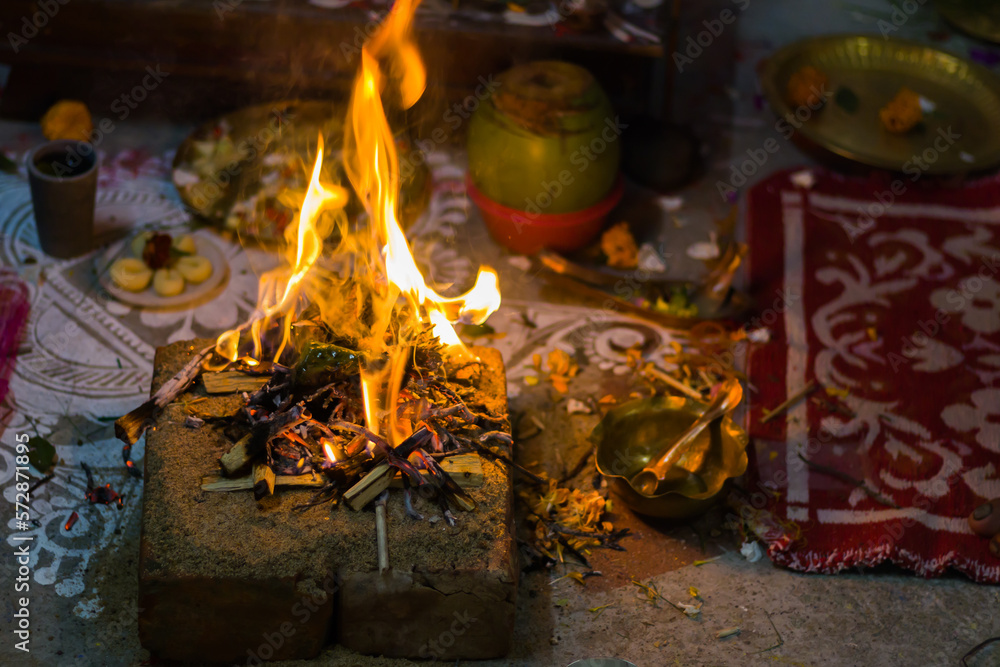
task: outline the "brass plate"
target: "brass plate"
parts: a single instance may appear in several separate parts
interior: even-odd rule
[[[200,220],[225,230],[230,211],[238,202],[260,191],[264,182],[274,177],[277,168],[269,157],[286,156],[284,164],[290,165],[288,183],[294,182],[304,190],[317,149],[319,135],[324,139],[324,178],[350,187],[341,161],[346,104],[328,101],[286,100],[243,108],[203,124],[189,135],[178,148],[173,164],[172,179],[182,201]],[[412,160],[416,150],[404,133],[397,133],[396,140],[400,155],[418,164],[401,178],[400,221],[405,228],[419,216],[429,201],[431,180],[425,162]],[[225,127],[233,146],[247,147],[231,161],[220,160],[209,168],[200,170],[195,167],[201,142],[218,142],[220,127]],[[235,230],[244,239],[266,244],[283,242],[282,229],[260,211],[249,225]],[[352,194],[347,214],[353,219],[360,211],[362,206]],[[196,183],[187,182],[192,174],[199,176]]]
[[[714,421],[694,441],[689,452],[682,457],[678,465],[699,476],[706,486],[703,492],[686,495],[676,492],[668,492],[649,497],[634,490],[628,480],[664,452],[671,442],[691,425],[705,409],[705,403],[682,397],[664,396],[628,402],[609,411],[590,435],[596,447],[596,464],[599,472],[607,478],[613,489],[632,510],[643,515],[681,520],[706,511],[719,497],[729,479],[744,474],[748,461],[746,451],[749,440],[747,433],[728,416]]]
[[[961,30],[975,37],[985,40],[1000,43],[1000,4],[992,0],[937,0],[935,6],[940,14],[949,22]]]
[[[865,165],[911,174],[951,174],[982,170],[1000,163],[1000,79],[987,69],[957,56],[914,42],[859,35],[840,35],[804,40],[785,47],[768,59],[761,72],[761,85],[770,104],[781,118],[775,127],[785,134],[796,124],[803,137],[836,154]],[[904,85],[935,105],[934,111],[925,112],[923,121],[906,134],[892,134],[884,129],[877,114]],[[817,112],[805,107],[793,109],[786,97],[787,84],[792,73],[810,64],[828,76],[830,97]],[[847,88],[857,97],[857,106],[852,113],[834,99],[837,89]],[[950,145],[942,138],[950,132],[953,139]]]
[[[328,102],[290,100],[258,105],[240,109],[205,123],[193,131],[178,147],[173,164],[173,181],[183,203],[202,220],[222,228],[231,209],[238,200],[259,190],[262,176],[269,171],[264,161],[266,156],[294,152],[315,157],[319,133],[323,133],[327,156],[338,156],[342,140],[345,105]],[[195,169],[200,142],[218,142],[225,135],[235,147],[248,147],[231,161],[219,160],[218,164],[204,170]],[[262,225],[253,236],[262,241],[280,241],[280,232],[269,225]],[[191,184],[182,177],[192,173],[199,176],[198,182]],[[224,135],[219,133],[226,127]]]

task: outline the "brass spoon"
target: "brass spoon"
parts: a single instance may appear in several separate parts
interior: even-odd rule
[[[738,380],[732,379],[722,387],[714,399],[700,416],[669,448],[655,463],[648,465],[629,480],[630,485],[637,491],[648,496],[656,496],[661,485],[684,452],[711,422],[735,408],[742,399],[742,387]]]

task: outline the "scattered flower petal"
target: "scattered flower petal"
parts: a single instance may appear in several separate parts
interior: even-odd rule
[[[693,259],[704,260],[714,259],[720,256],[720,250],[717,241],[715,232],[710,232],[710,241],[697,242],[690,245],[687,249],[686,254]]]
[[[804,170],[798,171],[790,175],[790,180],[795,186],[807,189],[813,188],[815,184],[815,176],[811,170]]]
[[[759,544],[757,541],[748,541],[743,543],[740,550],[741,553],[748,562],[753,563],[758,561],[763,557],[763,553]]]

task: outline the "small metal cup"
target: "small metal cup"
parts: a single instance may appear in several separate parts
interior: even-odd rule
[[[39,146],[29,154],[27,164],[31,194],[39,242],[42,250],[50,256],[63,259],[75,257],[90,251],[93,245],[95,208],[98,170],[96,151],[89,143],[72,140],[57,140]]]

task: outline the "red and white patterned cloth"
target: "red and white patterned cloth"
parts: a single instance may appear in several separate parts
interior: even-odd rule
[[[754,442],[745,515],[766,544],[772,561],[797,570],[830,573],[857,566],[872,566],[887,560],[926,576],[936,576],[953,567],[978,581],[1000,583],[1000,560],[990,554],[987,540],[971,534],[965,517],[984,500],[1000,496],[1000,178],[992,177],[953,188],[884,174],[860,181],[814,169],[812,188],[797,186],[790,170],[778,173],[753,188],[748,198],[751,288],[758,302],[760,323],[771,331],[771,342],[752,345],[748,373],[758,392],[750,394],[750,432]],[[821,387],[780,416],[762,425],[763,410],[773,408],[813,380]],[[800,457],[863,481],[869,492],[814,466],[807,466]]]

